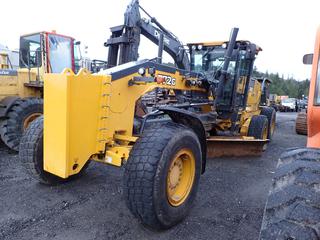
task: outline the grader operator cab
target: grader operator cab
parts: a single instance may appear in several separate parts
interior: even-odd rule
[[[78,43],[71,37],[58,34],[54,32],[39,32],[39,33],[24,35],[20,37],[20,45],[19,70],[10,69],[8,64],[4,65],[8,66],[0,72],[0,133],[2,141],[10,148],[17,151],[19,147],[19,143],[23,132],[34,119],[40,116],[43,112],[43,77],[45,73],[59,73],[66,67],[71,69],[76,73],[79,69],[79,52]],[[5,60],[9,63],[9,59]]]
[[[211,95],[215,100],[214,105],[217,115],[213,136],[207,139],[209,157],[233,156],[260,155],[265,146],[266,139],[271,139],[275,128],[275,111],[269,107],[266,99],[269,91],[269,85],[271,81],[267,79],[256,79],[251,77],[253,67],[256,56],[263,49],[248,41],[237,41],[232,52],[227,48],[229,42],[219,42],[188,44],[191,60],[191,70],[197,72],[200,78],[208,79],[208,89]],[[264,115],[268,121],[263,128]],[[226,53],[230,56],[228,60],[226,57]],[[260,125],[257,129],[253,126]],[[227,68],[223,65],[228,64]]]
[[[110,68],[93,75],[83,68],[76,76],[69,68],[60,74],[46,74],[44,84],[45,97],[44,115],[30,124],[21,141],[19,157],[34,178],[45,184],[52,184],[70,179],[71,176],[81,174],[92,160],[120,167],[124,165],[124,194],[129,210],[143,223],[155,229],[163,229],[171,227],[184,219],[189,212],[195,199],[201,173],[205,172],[207,156],[211,156],[210,145],[217,142],[246,142],[252,144],[259,142],[261,147],[272,137],[274,114],[259,107],[261,92],[258,81],[249,83],[255,57],[261,49],[249,41],[236,41],[238,29],[233,29],[230,40],[216,44],[190,44],[189,48],[191,59],[180,41],[153,18],[146,20],[141,18],[139,2],[135,0],[127,8],[124,25],[113,28],[111,37],[105,45],[109,47],[108,63]],[[137,60],[140,37],[141,33],[159,46],[158,57],[150,60]],[[162,53],[165,49],[173,58],[177,67],[162,64]],[[150,93],[149,98],[143,98]],[[154,101],[149,100],[153,95]]]

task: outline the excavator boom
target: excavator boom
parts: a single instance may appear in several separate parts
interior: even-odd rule
[[[139,54],[138,52],[140,44],[140,35],[144,36],[158,46],[162,35],[163,35],[163,46],[165,51],[174,59],[175,63],[179,69],[189,70],[190,66],[189,58],[183,45],[176,36],[175,36],[158,22],[157,20],[140,7],[138,0],[133,0],[128,6],[124,16],[124,24],[122,25],[111,28],[112,33],[110,39],[104,45],[109,48],[108,59],[108,68],[129,62],[138,60]],[[140,12],[141,8],[147,15],[149,19],[142,18]]]

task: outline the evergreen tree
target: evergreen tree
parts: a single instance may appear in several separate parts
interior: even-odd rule
[[[303,95],[308,97],[309,87],[310,81],[307,79],[302,81],[298,81],[294,79],[292,75],[287,77],[287,79],[285,79],[283,74],[281,74],[281,78],[279,74],[280,73],[269,73],[267,70],[265,73],[261,72],[255,67],[253,71],[253,77],[258,77],[267,78],[273,81],[270,87],[270,93],[273,94],[282,95],[286,95],[293,98],[297,98],[301,99]]]

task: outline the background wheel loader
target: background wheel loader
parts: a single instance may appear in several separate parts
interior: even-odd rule
[[[258,144],[261,150],[273,133],[275,114],[267,108],[260,108],[262,83],[251,78],[254,61],[261,49],[249,41],[236,41],[238,29],[233,29],[229,41],[214,43],[189,44],[186,50],[180,41],[154,18],[147,20],[141,18],[139,2],[135,0],[126,9],[124,25],[111,28],[112,35],[105,45],[109,47],[108,59],[109,69],[101,71],[97,74],[91,74],[83,68],[76,76],[71,69],[66,69],[60,74],[46,74],[44,84],[45,97],[44,116],[33,121],[23,135],[20,146],[19,157],[32,176],[42,183],[51,184],[67,180],[71,177],[82,173],[90,160],[125,168],[123,189],[126,202],[132,214],[144,224],[154,229],[163,229],[170,228],[184,219],[190,211],[195,199],[201,174],[205,172],[206,158],[211,155],[210,148],[212,144],[224,142]],[[141,33],[159,46],[158,57],[150,60],[137,60]],[[177,67],[162,64],[163,49],[173,57]],[[154,100],[150,102],[150,96],[154,96]]]
[[[2,61],[0,75],[0,135],[3,142],[10,148],[17,151],[22,133],[34,119],[40,116],[43,111],[43,75],[46,73],[59,73],[66,67],[71,69],[77,73],[81,67],[85,66],[92,71],[95,72],[105,68],[106,62],[97,59],[91,60],[87,58],[82,58],[80,48],[80,42],[75,41],[72,37],[59,34],[55,32],[40,32],[32,34],[24,35],[20,37],[19,70],[11,68],[10,60],[7,54],[2,54]]]
[[[307,116],[308,124],[308,131],[307,148],[299,148],[286,152],[280,157],[266,205],[260,235],[260,239],[266,239],[270,240],[275,239],[320,239],[320,178],[320,59],[320,27],[317,34],[314,54],[305,55],[304,60],[305,64],[313,64],[310,85]]]
[[[0,133],[2,141],[10,148],[17,151],[19,147],[19,143],[23,132],[33,120],[40,116],[43,112],[43,77],[44,73],[60,73],[66,67],[71,69],[76,72],[79,70],[79,50],[76,43],[72,37],[61,35],[54,32],[41,32],[37,33],[20,36],[20,45],[19,70],[10,69],[10,60],[6,54],[3,55],[0,76]]]

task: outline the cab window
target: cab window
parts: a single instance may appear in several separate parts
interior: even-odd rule
[[[320,105],[320,57],[319,55],[318,64],[317,71],[316,82],[315,93],[315,97],[314,101],[315,105]]]
[[[71,38],[61,36],[50,34],[49,35],[48,39],[49,41],[49,64],[51,68],[51,72],[54,73],[60,73],[62,72],[64,68],[72,68],[72,43],[73,43]]]
[[[25,36],[21,37],[20,40],[20,68],[30,68],[41,67],[42,63],[41,54],[42,56],[41,47],[41,39],[40,34],[34,34],[36,35]]]
[[[81,66],[81,56],[80,45],[76,42],[74,42],[74,57],[75,73],[76,73],[80,70]]]

